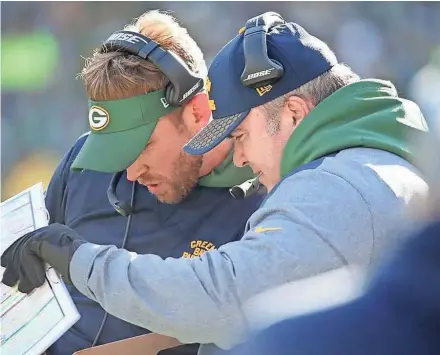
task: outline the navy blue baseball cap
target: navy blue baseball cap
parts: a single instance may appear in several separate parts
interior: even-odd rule
[[[267,34],[267,53],[269,58],[276,61],[284,67],[284,74],[278,81],[273,84],[255,88],[251,88],[242,84],[241,76],[245,67],[244,48],[244,32],[238,35],[223,47],[214,59],[209,69],[206,88],[209,96],[212,113],[211,121],[185,145],[184,150],[188,153],[194,155],[204,154],[211,150],[223,141],[246,117],[252,108],[258,107],[302,86],[330,69],[338,62],[335,55],[324,42],[306,32],[302,27],[295,23],[285,23],[272,27]]]

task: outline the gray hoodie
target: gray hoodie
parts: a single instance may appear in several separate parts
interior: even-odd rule
[[[283,179],[249,220],[242,240],[226,244],[195,259],[160,258],[154,255],[139,255],[111,246],[84,244],[76,251],[70,265],[71,277],[75,286],[84,294],[100,303],[110,314],[158,333],[175,337],[183,343],[213,343],[222,348],[229,348],[243,340],[251,329],[242,306],[252,297],[272,287],[351,264],[367,266],[404,236],[397,231],[411,227],[411,222],[404,214],[404,208],[414,199],[426,194],[429,188],[416,168],[410,162],[411,152],[405,136],[410,131],[422,132],[425,127],[423,117],[415,104],[397,97],[395,90],[389,83],[374,81],[363,81],[339,90],[316,107],[294,132],[286,147],[283,158]],[[306,136],[311,143],[293,149]],[[305,164],[309,164],[307,168],[289,174]],[[337,104],[341,99],[345,106]]]

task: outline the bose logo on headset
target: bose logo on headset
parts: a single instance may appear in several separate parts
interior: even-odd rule
[[[190,95],[200,86],[201,82],[197,82],[193,87],[184,94],[182,98],[179,102],[182,102],[184,100]]]
[[[253,73],[249,74],[246,79],[243,80],[245,81],[250,80],[255,78],[262,77],[269,75],[274,69],[275,68],[270,68],[272,69],[269,69]]]
[[[115,33],[108,38],[107,41],[117,40],[121,40],[126,41],[130,43],[135,44],[139,42],[143,42],[143,43],[147,44],[149,43],[145,40],[136,35],[132,34],[124,33]]]
[[[99,131],[105,128],[106,128],[109,123],[110,119],[108,112],[102,108],[101,108],[97,106],[92,106],[89,111],[89,123],[91,128],[96,131]]]

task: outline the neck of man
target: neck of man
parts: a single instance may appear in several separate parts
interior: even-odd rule
[[[202,165],[200,171],[200,178],[209,174],[218,166],[224,161],[232,149],[232,140],[226,139],[216,147],[209,152],[203,155],[203,160]]]

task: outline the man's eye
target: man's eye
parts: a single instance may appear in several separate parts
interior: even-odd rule
[[[233,136],[233,138],[234,140],[242,142],[245,136],[244,134],[240,134],[240,135]]]

